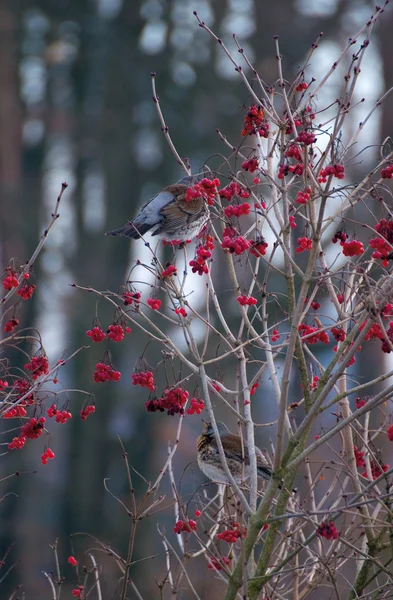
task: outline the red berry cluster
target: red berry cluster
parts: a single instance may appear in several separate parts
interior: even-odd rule
[[[251,246],[250,253],[258,258],[262,256],[266,255],[266,249],[268,248],[268,244],[263,237],[259,237],[259,238],[250,242]]]
[[[316,533],[320,536],[325,538],[329,540],[333,539],[334,540],[338,539],[339,535],[337,530],[333,521],[329,522],[327,521],[323,521],[319,526]]]
[[[358,397],[355,400],[355,404],[357,409],[359,409],[366,405],[367,401],[367,398],[360,399],[362,398]]]
[[[364,247],[362,242],[355,240],[350,240],[352,241],[347,241],[342,244],[343,249],[342,252],[344,255],[349,257],[361,255],[365,252]]]
[[[318,183],[323,183],[327,182],[327,178],[330,176],[334,176],[338,179],[344,179],[345,173],[344,165],[336,164],[334,165],[330,165],[325,168],[321,169],[318,179]]]
[[[279,167],[279,169],[277,177],[282,180],[286,176],[290,173],[292,173],[295,175],[299,176],[303,175],[304,169],[304,165],[299,163],[295,165],[281,164]]]
[[[371,475],[373,480],[377,479],[379,477],[385,472],[389,469],[389,465],[385,464],[380,464],[373,460],[371,460],[370,465]],[[361,474],[364,478],[368,479],[368,475],[366,471]]]
[[[13,449],[17,449],[19,450],[23,448],[26,442],[26,437],[22,436],[18,436],[20,437],[14,437],[12,441],[8,445],[8,449],[12,450]]]
[[[311,239],[305,236],[298,238],[297,242],[296,253],[300,253],[311,250],[313,244]]]
[[[189,264],[192,269],[192,273],[198,273],[200,276],[209,272],[208,267],[206,261],[211,258],[214,247],[214,238],[210,235],[206,235],[204,243],[197,248],[196,253],[196,258],[190,261]]]
[[[219,190],[219,197],[227,199],[225,200],[231,201],[234,196],[238,196],[239,197],[245,199],[249,198],[250,192],[246,188],[239,184],[235,182],[231,182],[229,185]]]
[[[306,82],[302,82],[298,84],[295,89],[296,89],[297,92],[301,92],[307,89],[308,88],[308,84]]]
[[[0,379],[0,391],[4,391],[4,389],[6,389],[8,387],[9,383],[7,381],[3,380]]]
[[[55,457],[55,453],[49,448],[47,448],[41,457],[41,463],[44,465],[46,465],[48,461],[48,460],[56,458]]]
[[[294,216],[290,216],[289,219],[290,228],[295,229],[297,225],[296,224],[295,218]]]
[[[259,382],[255,382],[251,387],[250,390],[250,394],[251,396],[255,395],[256,391],[259,387],[260,386]]]
[[[132,379],[133,385],[139,385],[142,387],[146,387],[152,391],[154,391],[155,387],[153,375],[152,371],[139,371],[132,374]]]
[[[19,287],[19,282],[15,272],[9,269],[6,270],[8,270],[8,274],[3,280],[3,285],[4,289],[8,291],[15,287]]]
[[[95,412],[95,406],[93,405],[87,405],[87,406],[83,408],[80,412],[80,416],[82,420],[86,420],[89,416],[91,414]]]
[[[385,178],[392,179],[393,175],[393,165],[388,165],[388,166],[381,170],[381,177],[385,179]]]
[[[21,287],[17,292],[17,293],[23,300],[27,300],[31,298],[36,288],[36,286],[31,284],[26,283],[21,286]]]
[[[35,380],[41,376],[48,374],[49,370],[49,366],[48,359],[43,355],[37,357],[33,357],[30,363],[25,364],[24,367],[27,370],[32,371],[32,378]]]
[[[203,197],[206,201],[208,205],[213,205],[217,191],[217,189],[220,184],[220,180],[217,178],[212,179],[204,178],[193,186],[188,188],[186,194],[185,202],[190,202],[198,198]]]
[[[94,381],[98,383],[98,382],[102,383],[108,381],[119,381],[121,377],[121,373],[119,371],[115,371],[110,365],[102,362],[96,363],[96,369],[93,375]]]
[[[141,293],[139,292],[135,292],[133,293],[129,291],[127,291],[123,293],[123,300],[125,306],[133,305],[137,310],[139,307],[141,297]]]
[[[5,323],[4,330],[4,332],[8,333],[14,331],[19,324],[19,320],[15,318],[13,318],[11,319]]]
[[[242,166],[242,169],[251,173],[254,173],[259,167],[258,158],[254,157],[243,162],[241,166]]]
[[[98,326],[96,326],[89,330],[85,334],[95,343],[99,343],[103,341],[106,337],[106,336],[105,332]]]
[[[189,392],[178,387],[176,388],[169,388],[164,391],[163,397],[154,399],[147,402],[145,405],[148,412],[155,412],[159,411],[163,413],[166,409],[168,416],[173,416],[176,414],[184,414],[184,404],[188,401]]]
[[[327,332],[315,327],[310,326],[304,323],[301,323],[298,328],[299,333],[301,336],[301,340],[303,343],[314,344],[321,342],[329,345],[329,338]],[[310,337],[304,338],[309,335]]]
[[[180,534],[183,532],[187,533],[191,533],[192,531],[196,531],[197,527],[197,525],[196,521],[190,519],[187,521],[178,520],[175,525],[173,529],[174,533]]]
[[[243,295],[241,295],[237,297],[237,302],[242,306],[249,306],[256,305],[257,303],[257,299],[251,296]]]
[[[231,227],[225,227],[223,234],[223,239],[221,244],[221,248],[229,250],[229,252],[239,255],[243,254],[251,246],[251,242],[247,240],[242,236],[238,236],[238,235],[235,229]]]
[[[47,410],[48,417],[51,418],[55,417],[55,421],[58,423],[65,424],[68,420],[72,418],[72,414],[68,411],[63,410],[62,412],[58,410],[56,405],[52,404]]]
[[[169,277],[173,276],[176,276],[177,274],[177,268],[173,265],[168,265],[167,268],[162,271],[160,275],[162,279],[163,278]]]
[[[386,432],[389,440],[392,441],[393,441],[393,425],[391,425]]]
[[[246,532],[245,528],[241,528],[239,524],[235,523],[232,529],[227,529],[217,535],[217,538],[224,541],[228,543],[236,543],[237,539],[246,537]]]
[[[354,446],[354,452],[356,464],[357,467],[362,467],[363,469],[366,465],[364,458],[365,453],[357,448],[357,446]]]
[[[123,341],[125,333],[123,328],[121,325],[117,324],[113,324],[111,325],[110,325],[107,332],[108,336],[108,339],[110,339],[114,342],[119,342]]]
[[[152,298],[148,298],[147,303],[153,311],[154,310],[159,310],[160,307],[162,302],[160,301],[162,300]]]
[[[273,330],[273,334],[270,341],[275,342],[279,339],[280,339],[280,335],[278,329],[276,328],[274,329]]]
[[[77,561],[73,556],[69,556],[68,559],[68,563],[75,567],[77,565]]]
[[[337,230],[332,239],[332,242],[335,243],[338,241],[340,241],[340,245],[343,246],[346,241],[348,237],[348,235],[342,231],[341,230]]]
[[[192,415],[196,414],[198,415],[204,410],[205,406],[205,404],[203,400],[199,400],[195,398],[192,398],[190,402],[190,406],[186,411],[187,414]]]
[[[208,569],[218,571],[222,570],[223,566],[228,566],[231,562],[229,558],[225,557],[221,557],[220,559],[210,558],[208,565]]]
[[[36,439],[42,435],[46,418],[42,417],[38,419],[32,418],[26,423],[22,426],[21,431],[21,437],[25,437],[29,439]]]
[[[77,587],[76,588],[72,590],[72,594],[74,597],[81,598],[84,588],[84,586],[82,585],[77,585]]]
[[[248,215],[250,211],[250,205],[247,203],[241,203],[243,204],[235,205],[230,205],[224,208],[224,212],[227,218],[228,217],[229,218],[233,216],[238,217],[245,215]]]
[[[264,120],[264,112],[261,106],[252,105],[249,109],[245,117],[244,121],[244,125],[241,134],[244,137],[250,134],[254,134],[259,133],[261,137],[267,138],[269,131],[269,125]]]
[[[346,334],[344,330],[340,327],[332,327],[330,330],[333,335],[334,339],[338,342],[342,342],[345,341],[346,337]]]
[[[187,313],[185,309],[182,307],[180,307],[175,309],[175,314],[180,315],[184,317],[187,317]]]
[[[382,262],[382,266],[387,267],[389,264],[389,260],[392,256],[391,254],[393,249],[391,245],[384,239],[380,238],[372,238],[369,243],[371,248],[375,250],[372,254],[372,258],[376,259],[380,259]]]
[[[316,142],[316,137],[314,133],[305,131],[301,131],[296,138],[296,142],[304,144],[306,146],[310,145]]]
[[[299,191],[297,194],[296,199],[296,203],[303,205],[307,204],[310,199],[312,191],[310,187],[306,187],[304,191],[305,192]]]
[[[303,161],[302,160],[302,159],[299,148],[296,144],[290,144],[286,152],[285,151],[285,156],[288,158],[293,158],[299,162]]]
[[[319,377],[317,376],[313,376],[312,382],[309,385],[309,389],[312,390],[317,388],[319,380]]]
[[[24,417],[28,414],[27,413],[24,407],[20,405],[18,405],[15,407],[10,409],[5,413],[4,413],[2,418],[6,419],[7,418]]]

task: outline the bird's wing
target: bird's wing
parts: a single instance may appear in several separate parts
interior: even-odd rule
[[[241,461],[244,457],[245,464],[249,464],[249,454],[247,445],[245,441],[243,443],[243,454],[242,456],[241,446],[239,443],[239,436],[234,434],[225,434],[225,445],[224,447],[227,458]]]
[[[169,233],[188,224],[190,224],[199,219],[202,213],[206,212],[207,208],[205,202],[202,197],[194,199],[188,202],[185,199],[188,186],[181,184],[166,187],[166,191],[173,194],[173,200],[161,208],[160,213],[162,217],[162,223],[154,230],[154,235],[158,234],[162,231]]]

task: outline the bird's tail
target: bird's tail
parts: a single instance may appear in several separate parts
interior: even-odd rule
[[[116,235],[128,237],[132,239],[138,239],[146,233],[152,226],[147,224],[140,225],[136,227],[133,222],[129,221],[124,227],[112,230],[106,233],[106,235],[111,235],[116,236]]]

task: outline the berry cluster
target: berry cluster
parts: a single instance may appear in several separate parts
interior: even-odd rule
[[[268,248],[268,244],[263,237],[260,237],[255,240],[250,241],[251,248],[250,246],[250,253],[258,258],[262,256],[266,255],[266,249]]]
[[[343,246],[346,241],[348,237],[348,235],[342,231],[341,230],[337,230],[332,239],[332,242],[335,243],[338,241],[340,241],[340,245]]]
[[[385,472],[389,469],[389,465],[385,464],[380,464],[373,460],[371,460],[370,465],[371,475],[373,480],[377,479],[379,477]],[[368,479],[368,475],[366,471],[361,474],[364,478]]]
[[[82,420],[86,420],[89,416],[91,414],[95,412],[95,406],[93,405],[87,405],[87,406],[83,408],[80,412],[80,416]]]
[[[300,253],[311,250],[313,244],[311,239],[305,236],[298,238],[297,242],[296,253]]]
[[[223,566],[228,566],[231,562],[229,558],[225,557],[221,557],[220,559],[210,558],[208,565],[208,569],[211,570],[218,571],[222,570]]]
[[[19,450],[23,448],[26,442],[26,437],[22,436],[18,436],[20,437],[14,437],[12,441],[8,445],[8,449],[12,450],[13,449],[17,449]]]
[[[323,521],[319,526],[316,533],[320,536],[325,538],[329,540],[333,539],[334,540],[338,539],[339,535],[337,530],[333,521],[327,522],[329,521]]]
[[[180,307],[175,309],[175,314],[180,315],[184,317],[187,317],[187,313],[185,309],[182,307]]]
[[[118,324],[113,324],[111,325],[110,325],[107,332],[108,336],[108,339],[110,339],[114,342],[119,342],[123,341],[125,334],[124,330],[122,326]]]
[[[310,145],[316,142],[316,137],[314,133],[305,131],[301,131],[296,138],[296,142],[304,144],[306,146]]]
[[[141,294],[140,292],[135,292],[133,293],[129,291],[127,291],[123,293],[123,301],[125,306],[134,305],[135,308],[138,309],[140,304]]]
[[[323,183],[327,182],[327,178],[330,176],[334,176],[338,179],[344,179],[345,173],[344,165],[336,164],[334,165],[330,165],[325,168],[321,169],[318,179],[318,183]]]
[[[46,420],[44,417],[38,419],[32,418],[26,423],[22,426],[21,431],[21,437],[25,437],[29,439],[36,439],[42,435]]]
[[[196,258],[190,261],[189,264],[192,269],[192,273],[198,273],[200,276],[209,272],[208,267],[206,261],[211,258],[214,247],[214,238],[210,235],[205,235],[205,243],[198,247],[196,251]]]
[[[89,330],[85,334],[95,343],[99,343],[103,341],[106,337],[106,336],[105,332],[98,326],[96,326]]]
[[[240,255],[244,253],[251,246],[251,242],[247,240],[242,236],[238,236],[238,235],[235,229],[231,227],[225,227],[223,234],[223,239],[221,244],[221,248],[229,250],[230,253],[235,253],[236,255]]]
[[[4,330],[4,332],[8,333],[14,331],[19,324],[19,320],[15,318],[13,318],[11,319],[5,323]]]
[[[363,469],[366,465],[364,458],[365,453],[357,448],[357,446],[354,446],[354,452],[356,464],[357,467],[362,467]]]
[[[212,179],[204,178],[193,186],[188,188],[186,194],[185,202],[190,202],[201,197],[205,199],[208,205],[214,205],[215,196],[217,192],[217,189],[220,184],[220,180],[217,178]]]
[[[242,306],[249,306],[256,305],[257,303],[257,299],[251,296],[243,295],[241,295],[237,297],[237,302]]]
[[[362,242],[355,240],[350,240],[352,241],[347,241],[342,244],[343,249],[342,251],[343,255],[348,257],[361,255],[365,252],[364,247]]]
[[[28,414],[27,413],[24,407],[20,405],[18,405],[13,408],[9,409],[6,413],[3,414],[2,418],[6,419],[7,418],[24,417]]]
[[[33,357],[30,363],[25,364],[24,367],[27,370],[32,371],[32,378],[35,380],[41,376],[48,374],[49,370],[49,366],[48,359],[43,355],[37,357]]]
[[[198,415],[204,410],[205,406],[205,404],[203,400],[199,400],[195,398],[192,398],[190,402],[190,406],[186,411],[187,414],[192,415],[196,414]]]
[[[233,216],[238,217],[245,215],[248,215],[250,211],[250,205],[247,203],[241,203],[243,204],[235,205],[230,205],[224,208],[224,212],[227,218],[228,217],[229,218]]]
[[[41,457],[41,463],[44,465],[46,465],[48,461],[48,460],[56,458],[55,457],[55,453],[49,448],[47,448]]]
[[[295,165],[281,164],[279,167],[279,169],[277,177],[282,180],[286,176],[290,173],[292,173],[295,175],[299,176],[303,175],[304,169],[304,165],[299,163]]]
[[[191,533],[192,531],[196,531],[197,527],[197,525],[196,521],[190,519],[187,521],[178,520],[175,525],[173,529],[174,533],[180,534],[183,532],[187,533]]]
[[[306,187],[304,191],[305,192],[299,191],[297,194],[296,199],[296,203],[303,205],[307,204],[310,199],[312,191],[310,187]]]
[[[93,375],[94,381],[98,383],[102,383],[108,381],[119,381],[121,377],[121,373],[112,369],[111,365],[100,362],[96,364],[96,369]]]
[[[142,387],[147,387],[149,390],[154,391],[155,387],[153,375],[152,371],[139,371],[132,374],[132,379],[133,385],[139,385]]]
[[[239,184],[235,182],[231,182],[229,185],[219,190],[219,194],[220,198],[224,198],[230,202],[235,195],[241,198],[246,199],[250,197],[250,192],[246,188]]]
[[[295,229],[297,225],[296,224],[295,218],[294,216],[290,216],[289,219],[290,228]]]
[[[344,330],[340,327],[332,327],[330,330],[333,335],[334,339],[338,342],[342,342],[345,341],[346,337],[346,334]]]
[[[8,291],[15,287],[19,287],[19,282],[15,272],[9,269],[8,270],[8,274],[3,280],[3,284],[4,290]]]
[[[55,417],[55,422],[59,423],[64,424],[70,419],[72,418],[72,414],[68,411],[63,410],[62,412],[58,410],[56,405],[52,404],[47,410],[48,417],[51,418]]]
[[[159,411],[162,412],[167,411],[168,416],[173,416],[176,414],[184,414],[184,406],[187,401],[189,396],[189,392],[179,387],[175,388],[169,388],[164,391],[163,397],[150,400],[145,405],[148,412],[155,412]]]
[[[84,586],[82,585],[77,585],[77,587],[76,588],[72,590],[72,595],[77,598],[81,598],[84,588]]]
[[[217,538],[224,541],[228,543],[234,543],[240,538],[245,538],[246,536],[246,531],[245,529],[240,527],[239,524],[235,524],[233,529],[229,529],[225,530],[219,534],[218,533]]]
[[[241,166],[242,166],[243,171],[244,170],[248,172],[253,173],[259,168],[258,158],[254,157],[243,162]]]
[[[21,287],[17,292],[17,293],[23,300],[27,300],[31,298],[36,288],[36,286],[31,284],[26,283],[21,286]]]
[[[273,333],[271,339],[272,342],[276,342],[279,338],[280,340],[280,335],[278,330],[276,327],[274,330],[273,328]]]
[[[306,82],[302,82],[298,84],[295,89],[296,89],[297,92],[301,92],[306,90],[307,88],[308,90],[308,84]]]
[[[162,302],[158,299],[148,298],[147,303],[153,311],[154,310],[159,310],[160,307]]]
[[[264,112],[261,106],[252,105],[248,110],[244,120],[244,125],[241,134],[244,137],[251,134],[256,134],[257,131],[261,137],[267,138],[269,131],[269,125],[264,120]]]
[[[176,276],[177,274],[177,268],[173,265],[169,264],[160,274],[161,278],[171,277],[172,276]]]
[[[327,344],[329,344],[329,338],[327,332],[315,327],[310,326],[304,323],[301,323],[298,328],[299,333],[301,337],[301,341],[304,343],[313,344],[320,342]],[[310,337],[304,337],[308,335]]]
[[[388,166],[381,170],[381,176],[384,180],[386,178],[388,179],[392,179],[393,175],[393,165],[388,165]]]
[[[250,390],[250,394],[251,396],[255,395],[256,391],[260,385],[259,382],[256,382],[251,386]]]
[[[296,144],[290,144],[286,152],[285,151],[285,156],[288,158],[293,158],[297,161],[301,163],[302,159],[299,148]]]

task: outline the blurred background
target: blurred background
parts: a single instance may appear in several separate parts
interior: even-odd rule
[[[279,35],[285,75],[289,81],[298,72],[313,41],[322,30],[324,38],[310,68],[310,76],[327,70],[350,35],[356,32],[374,12],[374,3],[357,0],[210,0],[35,0],[0,0],[0,253],[3,269],[13,256],[24,262],[31,254],[48,222],[63,180],[68,183],[58,221],[35,267],[36,294],[21,312],[22,325],[33,324],[42,332],[44,346],[51,362],[89,342],[84,332],[92,326],[96,311],[96,298],[70,287],[73,282],[103,290],[120,290],[134,259],[147,257],[143,243],[104,237],[104,232],[122,225],[136,214],[139,206],[166,185],[183,176],[164,139],[152,96],[150,74],[154,70],[162,109],[180,155],[189,158],[195,172],[213,154],[226,151],[215,130],[220,129],[232,143],[239,144],[245,106],[251,104],[246,89],[219,46],[198,26],[193,9],[232,50],[234,31],[265,83],[275,85],[277,74],[273,35]],[[29,473],[2,482],[0,510],[0,558],[12,546],[6,565],[14,567],[0,585],[5,599],[21,584],[27,598],[49,598],[49,587],[41,572],[54,570],[53,553],[49,546],[57,537],[67,596],[77,580],[66,559],[71,553],[87,565],[86,549],[98,547],[88,536],[69,536],[81,531],[110,544],[118,554],[126,555],[129,521],[125,511],[104,489],[105,477],[112,492],[127,502],[127,479],[117,435],[121,437],[134,467],[150,481],[156,476],[166,456],[168,440],[174,440],[177,420],[160,413],[148,414],[145,410],[146,391],[131,385],[131,373],[146,344],[136,329],[111,355],[122,376],[121,383],[95,384],[92,375],[95,363],[103,357],[99,345],[84,351],[60,374],[63,387],[86,390],[95,395],[96,413],[83,423],[78,416],[83,397],[70,393],[72,421],[56,427],[52,446],[57,458],[43,467],[38,456],[44,451],[40,440],[27,450],[6,455],[2,477],[16,470]],[[367,100],[348,120],[353,131],[384,90],[393,84],[392,14],[388,11],[375,30],[358,93]],[[158,554],[154,561],[140,562],[131,569],[131,576],[146,597],[158,597],[157,581],[165,576],[163,550],[154,518],[140,524],[134,559]],[[379,141],[393,132],[393,97],[388,97],[365,131],[360,142],[371,150],[350,164],[350,178],[360,180],[377,156]],[[204,481],[195,464],[195,442],[202,426],[198,417],[185,420],[183,435],[174,466],[177,482],[187,464],[182,490],[187,501]],[[213,598],[224,589],[200,560],[195,582],[202,598]],[[269,381],[264,381],[255,397],[257,420],[263,422],[275,419],[275,408],[269,404]],[[386,369],[379,352],[360,357],[352,373],[377,374]],[[118,576],[113,560],[104,553],[95,557],[105,566],[104,598],[112,598]],[[102,302],[97,309],[104,330],[113,321],[113,312]],[[324,94],[337,98],[343,73],[338,70]],[[158,516],[159,524],[172,534],[173,510],[169,508]],[[258,430],[258,445],[266,447],[273,430]],[[152,366],[160,359],[160,348],[150,347],[146,356]],[[139,495],[145,487],[136,476],[133,482]],[[217,281],[219,290],[228,290],[228,281]],[[233,426],[232,420],[218,407],[219,415]],[[230,374],[222,376],[230,388]],[[166,479],[162,491],[170,492]]]

